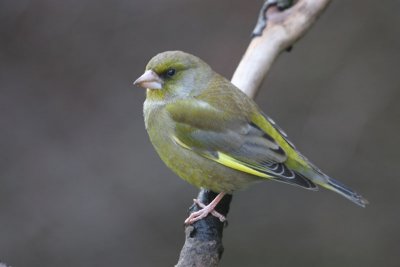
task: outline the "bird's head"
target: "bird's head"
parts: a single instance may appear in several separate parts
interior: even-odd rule
[[[147,98],[154,99],[158,99],[177,98],[192,95],[206,86],[206,84],[213,72],[209,66],[200,59],[190,54],[180,51],[168,51],[159,54],[152,58],[147,65],[144,74],[137,79],[134,83],[136,85],[147,89]]]

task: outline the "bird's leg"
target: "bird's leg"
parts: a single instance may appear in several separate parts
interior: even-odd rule
[[[220,213],[219,212],[218,213],[215,209],[210,212],[213,216],[217,218],[222,222],[226,221],[226,217]],[[195,203],[202,208],[206,208],[206,205],[201,202],[197,199],[194,199],[194,203]]]
[[[226,193],[222,192],[216,196],[212,202],[207,205],[205,205],[198,200],[199,199],[194,199],[194,202],[202,208],[198,211],[191,213],[189,217],[185,220],[185,224],[191,224],[195,222],[204,218],[210,213],[214,216],[220,219],[221,222],[223,222],[227,219],[223,215],[214,210],[215,208],[222,199]]]

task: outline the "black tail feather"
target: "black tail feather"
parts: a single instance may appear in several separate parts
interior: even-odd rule
[[[326,187],[340,194],[346,198],[350,200],[356,204],[362,207],[365,207],[369,202],[362,196],[345,185],[337,180],[333,179],[334,178],[329,178],[328,183]]]
[[[285,183],[298,186],[307,189],[317,191],[318,189],[318,187],[309,179],[298,173],[293,171],[295,177],[290,179],[282,177],[274,177],[274,180]]]

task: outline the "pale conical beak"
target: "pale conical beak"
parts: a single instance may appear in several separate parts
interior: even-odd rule
[[[133,84],[141,87],[146,89],[161,89],[163,84],[163,80],[152,70],[146,70],[143,75],[138,78]]]

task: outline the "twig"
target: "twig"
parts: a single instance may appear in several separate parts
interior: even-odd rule
[[[328,5],[331,0],[299,0],[295,5],[290,8],[280,12],[277,7],[272,7],[267,10],[268,18],[268,24],[264,29],[260,37],[254,36],[235,72],[231,81],[235,85],[249,96],[254,98],[263,80],[267,74],[271,66],[280,53],[291,47],[300,37],[302,37]]]
[[[261,12],[250,44],[235,72],[232,78],[232,83],[240,89],[250,97],[254,98],[264,78],[267,74],[272,64],[281,52],[286,50],[292,46],[311,26],[328,5],[331,0],[299,0],[291,7],[286,10],[288,0],[267,0],[263,7],[262,11],[266,11],[266,15]],[[213,216],[207,216],[206,218],[196,222],[192,225],[185,227],[186,238],[185,243],[181,251],[177,267],[196,266],[204,266],[211,267],[218,266],[219,261],[223,253],[222,236],[224,224]],[[226,195],[216,209],[226,217],[232,197],[231,195]],[[199,194],[198,199],[205,204],[209,203],[214,199],[217,194],[211,191],[201,190]],[[200,208],[195,205],[190,208],[190,212],[194,212]],[[257,34],[257,31],[261,31],[261,35]]]

